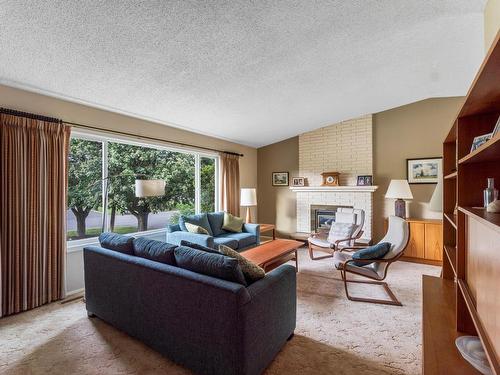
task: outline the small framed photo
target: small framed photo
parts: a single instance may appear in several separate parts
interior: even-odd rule
[[[373,182],[373,177],[370,175],[366,175],[364,176],[357,176],[357,186],[372,186]]]
[[[292,177],[292,186],[297,187],[304,187],[305,185],[305,178],[303,177]]]
[[[272,175],[272,186],[289,186],[289,172],[273,172]]]
[[[485,143],[490,139],[491,139],[494,134],[495,133],[489,133],[479,136],[475,137],[472,144],[471,148],[471,152],[475,150]]]
[[[411,159],[407,159],[407,177],[408,183],[413,184],[437,184],[442,174],[442,157],[432,157],[434,158]]]

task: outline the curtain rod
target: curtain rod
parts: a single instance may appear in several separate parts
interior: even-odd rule
[[[98,127],[71,122],[58,119],[35,114],[13,110],[0,107],[0,113],[21,117],[24,117],[38,120],[43,121],[68,124],[76,127],[89,129],[128,136],[136,137],[148,140],[165,142],[170,144],[187,147],[212,151],[243,157],[244,154],[201,146],[180,142],[163,139],[130,133],[121,131],[104,129]]]

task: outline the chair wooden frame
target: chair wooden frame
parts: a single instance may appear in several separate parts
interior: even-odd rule
[[[344,242],[349,242],[354,241],[362,237],[363,231],[361,231],[354,237],[352,237],[338,240],[333,243],[328,247],[323,247],[316,245],[312,244],[308,240],[308,249],[311,260],[318,260],[333,257],[334,252],[344,248],[345,247],[340,248],[340,244]],[[330,255],[320,256],[318,257],[314,256],[314,250],[324,252]],[[312,236],[318,235],[320,233],[311,233]],[[353,246],[349,248],[354,248]]]
[[[396,261],[403,255],[404,251],[402,251],[396,256],[389,259],[375,259],[377,260],[369,259],[364,260],[358,259],[350,259],[343,262],[341,267],[339,268],[344,285],[347,298],[352,301],[401,306],[403,305],[397,298],[390,288],[387,283],[383,281],[386,277],[389,266]],[[353,297],[349,295],[348,287],[348,283],[356,283],[365,284],[380,285],[383,287],[390,299],[386,300],[357,297]],[[351,269],[346,268],[349,264],[354,262],[359,263],[364,263],[368,264],[375,263],[387,263],[382,277],[371,277]],[[347,278],[347,272],[371,279],[376,281],[348,280]],[[354,250],[365,248],[365,246],[355,246],[351,247],[346,247],[338,251],[346,251],[351,252]]]

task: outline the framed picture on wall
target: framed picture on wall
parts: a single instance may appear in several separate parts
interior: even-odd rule
[[[408,183],[413,184],[437,184],[441,177],[442,171],[442,157],[430,157],[432,158],[411,159],[407,159],[407,177]]]
[[[289,172],[273,172],[272,175],[272,186],[289,186]]]

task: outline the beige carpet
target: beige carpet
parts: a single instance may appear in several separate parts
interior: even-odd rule
[[[298,275],[298,313],[296,334],[280,353],[268,369],[266,374],[421,374],[421,274],[438,275],[441,268],[404,262],[398,262],[392,265],[388,279],[389,284],[404,306],[400,307],[377,305],[347,301],[338,271],[333,268],[331,258],[312,262],[302,250],[299,262],[300,271]],[[189,372],[98,319],[87,319],[83,302],[75,301],[63,305],[56,303],[0,320],[0,374],[189,374]],[[377,286],[361,287],[353,285],[353,294],[378,292]]]

